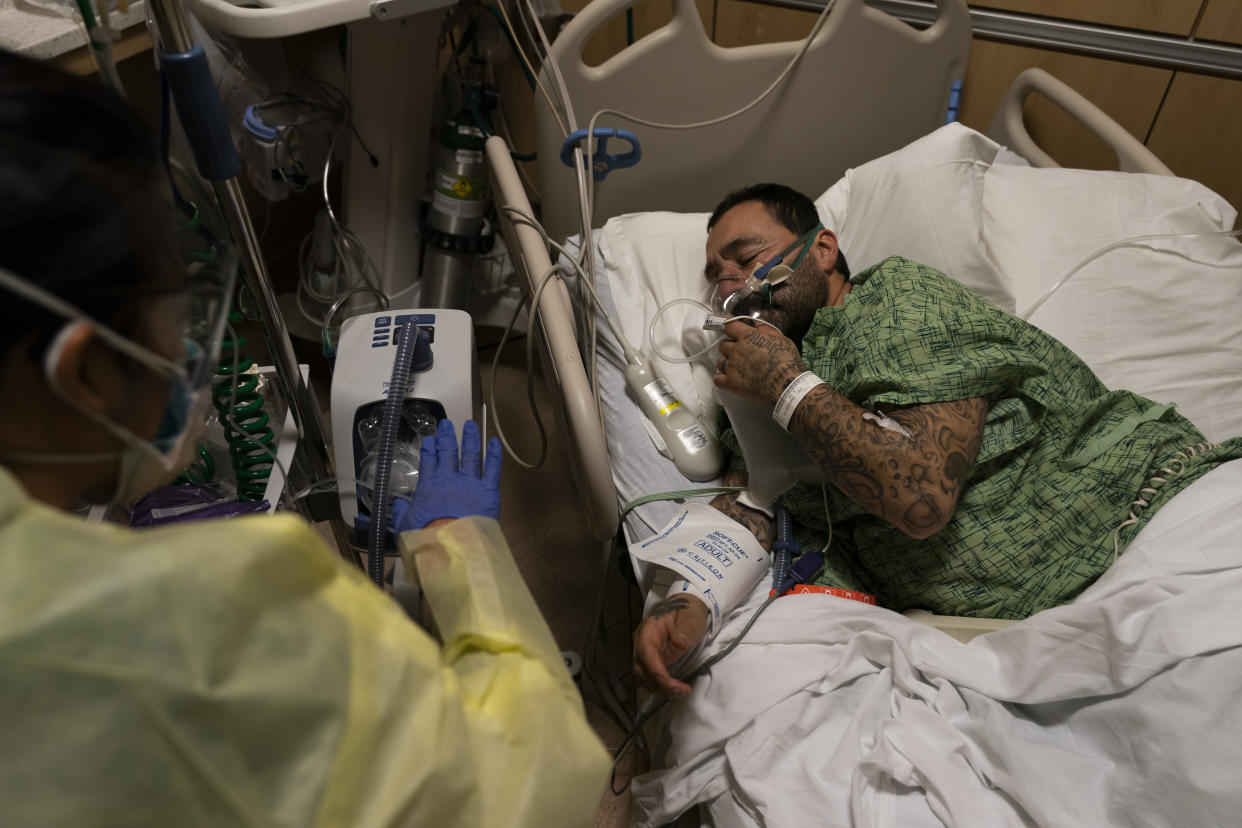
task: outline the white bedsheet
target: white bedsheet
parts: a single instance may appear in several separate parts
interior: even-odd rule
[[[816,595],[790,596],[774,603],[734,652],[696,682],[691,696],[671,710],[673,769],[645,774],[632,784],[640,825],[657,827],[701,802],[733,824],[899,826],[1188,826],[1239,824],[1242,807],[1242,516],[1242,461],[1233,461],[1205,476],[1159,511],[1117,563],[1076,601],[963,644],[934,629],[878,607]],[[728,644],[752,612],[758,597],[731,617],[703,657]]]

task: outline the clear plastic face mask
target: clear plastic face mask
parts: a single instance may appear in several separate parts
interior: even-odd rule
[[[718,291],[713,291],[713,313],[725,316],[737,315],[740,302],[758,292],[762,292],[768,295],[783,284],[800,266],[810,251],[823,225],[818,222],[814,228],[798,237],[777,256],[757,264],[745,280],[742,287],[725,297],[720,297]],[[783,264],[785,258],[801,247],[796,260],[789,267]],[[759,313],[757,309],[743,315],[757,318]]]

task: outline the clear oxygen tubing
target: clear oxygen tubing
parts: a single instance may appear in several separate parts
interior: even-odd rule
[[[389,491],[392,461],[406,393],[409,385],[410,371],[417,335],[417,328],[411,320],[401,327],[400,339],[394,358],[392,373],[383,410],[377,454],[371,518],[368,540],[368,575],[375,585],[382,590],[384,585],[384,549],[389,517]]]
[[[1216,238],[1242,235],[1242,228],[1237,229],[1199,233],[1164,233],[1140,235],[1115,242],[1098,249],[1077,263],[1056,282],[1035,302],[1018,316],[1025,321],[1029,321],[1032,315],[1074,276],[1088,265],[1110,252],[1124,247],[1136,245],[1141,242],[1152,240],[1187,239],[1198,238]]]
[[[703,302],[696,299],[686,298],[678,298],[670,301],[659,308],[649,324],[647,333],[649,346],[655,355],[666,362],[683,364],[692,362],[702,357],[714,349],[726,337],[721,337],[693,355],[684,356],[670,355],[663,352],[657,347],[655,334],[658,324],[666,312],[672,308],[683,305],[692,305],[703,310],[706,316],[713,316],[713,310]]]
[[[668,310],[679,305],[690,304],[702,309],[708,318],[718,318],[721,325],[736,321],[747,321],[768,326],[779,332],[779,328],[771,323],[760,318],[741,315],[720,317],[702,301],[684,297],[671,300],[657,310],[648,327],[647,335],[649,348],[659,358],[670,363],[684,364],[694,362],[707,354],[729,337],[721,336],[699,351],[691,355],[670,355],[660,350],[656,344],[655,334],[659,321]]]

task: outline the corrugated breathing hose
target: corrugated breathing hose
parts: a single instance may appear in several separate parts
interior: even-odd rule
[[[392,462],[406,394],[408,389],[414,351],[417,340],[417,328],[411,320],[400,328],[398,345],[394,359],[393,368],[383,409],[381,429],[376,457],[376,465],[368,543],[368,574],[377,587],[382,589],[384,584],[384,554],[390,507],[389,492]]]

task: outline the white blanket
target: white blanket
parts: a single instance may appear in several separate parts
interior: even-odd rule
[[[693,694],[671,711],[673,768],[640,776],[633,784],[639,825],[660,826],[698,803],[730,801],[738,810],[730,820],[764,825],[937,826],[1189,826],[1238,824],[1242,810],[1242,460],[1220,467],[1176,497],[1157,514],[1114,566],[1076,601],[963,644],[930,627],[874,606],[817,595],[789,596],[774,603],[732,654],[695,682]],[[754,601],[733,614],[702,657],[708,657],[736,636],[756,605]]]

